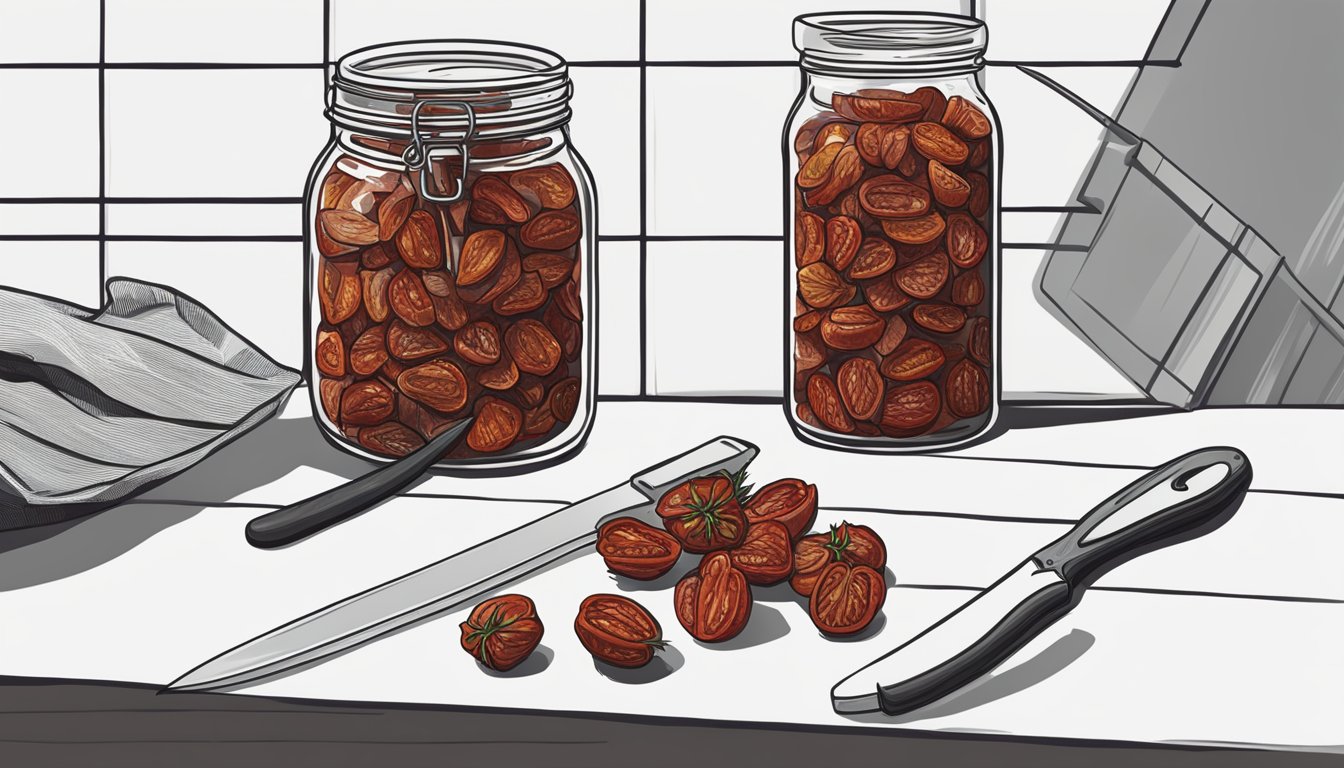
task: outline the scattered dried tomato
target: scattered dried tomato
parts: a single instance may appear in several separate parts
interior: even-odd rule
[[[742,509],[742,501],[749,495],[750,487],[743,485],[745,471],[735,476],[725,472],[719,475],[692,479],[671,489],[660,498],[656,510],[667,530],[678,539],[688,552],[705,553],[737,546],[744,540],[748,524]]]
[[[743,543],[728,552],[733,564],[743,572],[750,583],[756,585],[772,585],[792,576],[794,564],[789,529],[781,522],[774,520],[765,520],[751,523]]]
[[[745,574],[733,564],[727,552],[717,551],[706,556],[697,570],[688,574],[677,584],[674,594],[674,602],[679,623],[694,637],[704,642],[722,642],[739,634],[746,625],[751,613],[752,603],[751,589]]]
[[[500,671],[506,671],[518,665],[534,651],[540,642],[544,629],[531,598],[518,594],[509,594],[488,599],[476,607],[461,626],[461,646],[486,667]]]
[[[789,532],[790,540],[797,542],[815,521],[818,503],[816,486],[797,479],[785,478],[768,484],[754,493],[744,507],[744,513],[749,524],[754,525],[760,521],[775,520],[784,524]]]
[[[653,527],[633,517],[621,517],[604,524],[599,530],[597,550],[611,572],[639,580],[652,580],[666,574],[676,563],[682,552],[682,548],[676,538],[664,531]]]
[[[583,600],[575,620],[575,631],[584,647],[597,659],[615,666],[633,668],[644,666],[652,660],[655,650],[661,650],[667,643],[662,639],[660,624],[645,608],[629,598],[610,594],[595,594]]]
[[[847,562],[835,561],[826,566],[819,576],[809,602],[809,615],[815,625],[825,633],[833,635],[849,635],[861,631],[870,624],[884,603],[887,588],[880,572],[865,565],[853,565]]]
[[[832,526],[829,534],[814,534],[803,537],[794,548],[794,574],[790,581],[791,586],[800,595],[810,597],[818,578],[825,567],[831,562],[841,562],[866,565],[881,573],[886,563],[886,552],[882,540],[869,527],[842,522],[839,526]]]

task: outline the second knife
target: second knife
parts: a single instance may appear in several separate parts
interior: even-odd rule
[[[1201,535],[1221,525],[1233,514],[1251,481],[1252,469],[1244,454],[1233,448],[1220,447],[1191,452],[1152,470],[1095,507],[1072,530],[1028,558],[974,598],[904,644],[840,681],[832,690],[832,707],[840,714],[879,712],[895,716],[923,707],[955,691],[996,667],[1078,604],[1088,586],[1108,570],[1141,554]]]

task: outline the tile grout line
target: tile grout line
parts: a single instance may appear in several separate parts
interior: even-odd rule
[[[323,0],[323,17],[322,21],[323,31],[322,43],[323,49],[323,61],[319,66],[324,70],[324,74],[328,67],[334,63],[331,59],[331,0]]]
[[[648,247],[648,193],[649,175],[648,171],[647,28],[647,0],[639,0],[638,56],[639,76],[639,203],[640,207],[638,280],[639,284],[639,390],[642,395],[648,395]]]
[[[294,62],[151,62],[0,62],[0,70],[102,69],[115,70],[228,70],[325,69],[337,63],[329,60],[325,62],[308,61]],[[653,67],[676,68],[784,68],[797,66],[797,59],[772,60],[645,60],[636,60],[575,60],[566,62],[571,67],[588,68]],[[1181,66],[1178,60],[988,60],[985,65],[995,67],[1137,67],[1148,66],[1174,68]]]
[[[106,184],[107,170],[106,111],[106,30],[107,0],[99,0],[99,55],[98,78],[98,133],[99,137],[98,206],[98,267],[97,300],[95,307],[104,304],[107,273],[107,205],[105,201],[107,194]]]
[[[101,195],[99,196],[58,196],[12,197],[0,196],[0,204],[9,205],[33,204],[40,205],[115,204],[216,204],[239,205],[264,205],[299,204],[303,202],[303,197],[203,197],[183,196],[165,197],[113,196]]]
[[[0,62],[0,70],[93,70],[97,69],[120,70],[324,70],[337,64],[329,59],[324,62],[36,62]],[[579,59],[568,62],[570,67],[592,67],[597,70],[606,67],[670,67],[674,69],[766,69],[770,67],[798,67],[797,59],[666,59],[662,61],[642,61],[638,59]],[[995,67],[1180,67],[1180,59],[1075,59],[1071,61],[1043,59],[986,59],[985,65]]]
[[[48,234],[0,235],[0,242],[98,242],[104,244],[112,242],[302,242],[302,234],[284,235],[261,234],[245,235],[203,235],[185,234],[173,235],[151,234],[114,235],[113,234]],[[101,272],[105,265],[100,265]]]

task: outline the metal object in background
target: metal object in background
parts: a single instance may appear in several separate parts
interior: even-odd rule
[[[1152,398],[1181,407],[1344,403],[1344,157],[1337,140],[1344,131],[1344,112],[1331,97],[1344,57],[1335,40],[1344,25],[1344,6],[1333,3],[1279,5],[1232,0],[1216,3],[1176,0],[1154,39],[1148,60],[1179,60],[1180,66],[1144,66],[1114,120],[1039,72],[1023,70],[1103,123],[1107,132],[1076,198],[1098,212],[1068,214],[1038,275],[1038,297],[1043,305]],[[1247,108],[1259,99],[1275,99],[1274,93],[1288,100],[1283,110]]]
[[[841,681],[832,691],[833,709],[842,714],[882,711],[890,716],[904,714],[942,698],[996,667],[1078,604],[1088,586],[1105,572],[1138,555],[1202,535],[1223,524],[1235,511],[1251,481],[1251,465],[1243,453],[1230,447],[1208,448],[1179,457],[1136,480],[1090,511],[1073,529],[1020,564],[974,598],[914,638]]]

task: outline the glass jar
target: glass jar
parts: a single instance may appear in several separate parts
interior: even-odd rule
[[[306,328],[314,413],[325,434],[341,447],[369,458],[404,456],[464,416],[476,417],[464,439],[442,457],[439,467],[518,466],[556,457],[580,445],[591,424],[594,406],[596,210],[591,174],[568,138],[571,86],[565,61],[550,51],[508,43],[445,40],[377,46],[350,53],[336,65],[327,114],[334,127],[332,140],[315,163],[305,198]]]
[[[794,46],[800,51],[804,82],[785,129],[787,203],[793,238],[786,238],[786,349],[794,351],[786,366],[787,414],[794,431],[803,439],[824,446],[874,452],[921,450],[966,442],[987,431],[996,417],[999,383],[997,345],[1000,133],[994,111],[976,81],[988,37],[983,22],[962,16],[909,13],[832,13],[800,16],[794,23]]]

